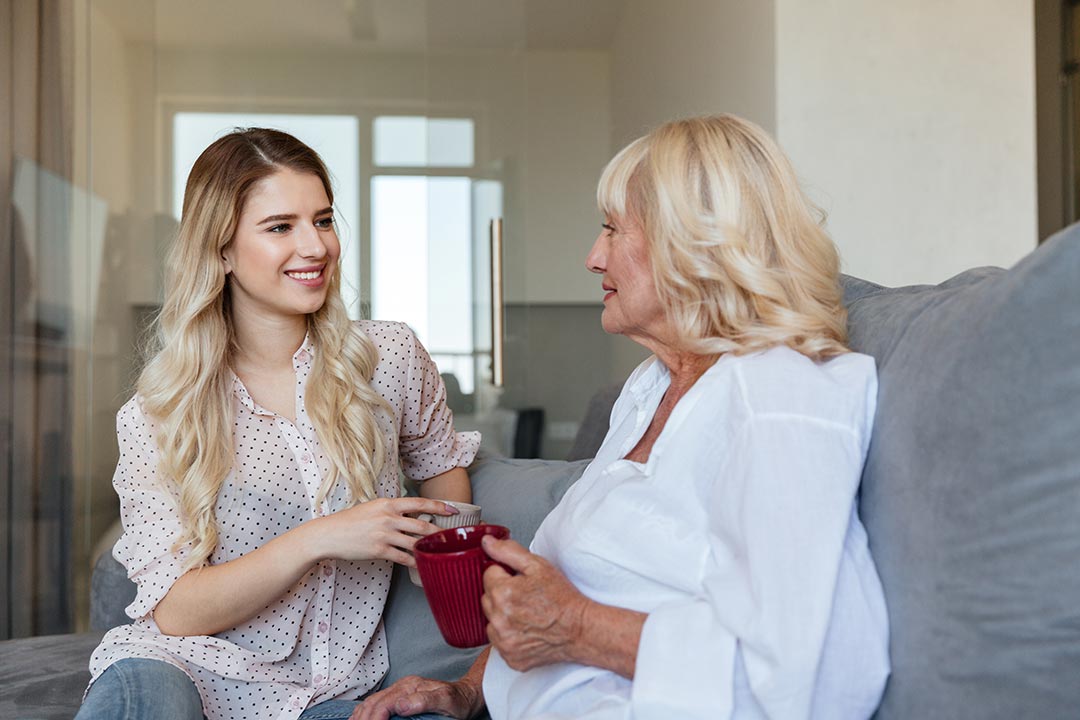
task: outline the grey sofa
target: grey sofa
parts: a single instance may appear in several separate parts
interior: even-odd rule
[[[852,347],[876,358],[879,371],[879,407],[859,503],[885,589],[890,614],[892,673],[877,718],[1080,718],[1080,226],[1074,226],[1043,244],[1012,269],[973,269],[938,285],[886,288],[852,278],[844,278]],[[0,718],[71,718],[87,678],[86,661],[100,633],[0,642]],[[524,541],[588,462],[487,459],[471,467],[475,493],[487,520],[508,525]],[[395,577],[386,618],[392,664],[388,681],[410,673],[456,678],[477,652],[453,650],[442,643],[422,596],[401,571]],[[108,626],[130,588],[107,557],[95,577],[95,622]]]

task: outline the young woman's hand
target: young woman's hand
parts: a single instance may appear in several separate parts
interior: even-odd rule
[[[428,522],[407,515],[411,514],[428,513],[435,515],[457,515],[457,509],[440,501],[420,497],[380,498],[364,502],[313,521],[309,523],[312,548],[317,559],[363,560],[378,559],[388,560],[414,568],[416,563],[412,556],[413,547],[419,538],[436,532],[440,529]]]
[[[350,720],[387,720],[395,715],[405,717],[430,712],[442,714],[452,718],[467,719],[479,712],[484,706],[481,689],[466,678],[456,682],[446,682],[413,676],[408,676],[399,680],[386,689],[372,694],[353,710]]]

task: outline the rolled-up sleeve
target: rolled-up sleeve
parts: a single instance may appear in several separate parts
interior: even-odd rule
[[[863,459],[860,438],[849,427],[808,417],[776,414],[749,417],[714,477],[706,505],[709,521],[709,548],[699,595],[659,607],[648,616],[640,641],[632,691],[636,717],[661,717],[678,710],[681,717],[728,717],[733,709],[737,675],[741,675],[765,717],[776,718],[807,718],[812,712],[816,679],[830,621],[838,575]],[[884,628],[867,628],[867,632],[885,632]]]
[[[172,489],[167,487],[157,471],[158,457],[152,434],[152,425],[142,411],[137,400],[133,398],[117,414],[117,430],[119,457],[113,481],[120,502],[123,533],[114,548],[113,555],[127,570],[128,577],[137,584],[137,594],[133,603],[126,608],[127,616],[137,619],[150,614],[180,576],[191,543],[173,550],[173,546],[180,534],[181,528],[177,497]]]
[[[408,356],[408,375],[399,427],[399,449],[403,473],[412,480],[422,481],[458,467],[466,467],[472,462],[480,446],[480,432],[454,432],[452,412],[448,406],[445,386],[434,362],[411,330],[406,329],[406,341]]]

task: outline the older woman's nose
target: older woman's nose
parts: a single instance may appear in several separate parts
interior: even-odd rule
[[[597,273],[603,273],[606,268],[606,242],[605,235],[602,231],[598,236],[586,258],[585,263],[586,267],[590,272]]]

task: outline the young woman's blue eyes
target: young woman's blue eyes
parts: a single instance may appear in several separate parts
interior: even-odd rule
[[[315,220],[313,224],[320,229],[332,229],[334,226],[334,219],[332,215]],[[294,227],[289,223],[280,223],[267,228],[267,232],[278,234],[282,234],[289,231]]]

